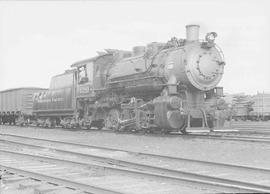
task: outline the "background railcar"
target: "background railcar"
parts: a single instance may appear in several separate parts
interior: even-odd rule
[[[48,89],[33,87],[27,87],[23,88],[17,88],[0,91],[0,105],[1,121],[4,123],[14,123],[15,121],[15,117],[17,117],[20,115],[24,117],[25,119],[30,118],[33,116],[33,97],[34,93],[39,92],[43,92],[47,90]]]

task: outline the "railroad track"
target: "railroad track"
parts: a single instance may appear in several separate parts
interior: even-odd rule
[[[33,193],[37,194],[46,193],[55,193],[55,191],[58,191],[58,193],[73,194],[81,194],[84,193],[80,190],[74,188],[66,187],[60,184],[44,181],[40,179],[37,179],[37,175],[36,178],[31,178],[34,176],[30,177],[25,175],[30,173],[23,172],[24,175],[18,173],[19,171],[13,168],[8,167],[4,170],[0,170],[1,178],[1,182],[0,193],[7,194],[17,193],[16,194],[22,193],[29,194]]]
[[[116,167],[111,167],[78,162],[67,160],[40,156],[22,153],[0,150],[1,154],[5,154],[5,159],[0,160],[1,168],[36,179],[56,184],[62,187],[71,188],[75,190],[80,190],[91,193],[108,193],[112,194],[137,193],[183,193],[181,191],[200,193],[205,190],[209,192],[219,192],[223,191],[230,192],[250,192],[259,191],[251,188],[240,188],[230,185],[213,184],[209,182],[182,178],[134,170]],[[9,167],[11,163],[13,167]],[[260,192],[267,190],[260,190]]]
[[[143,136],[164,137],[173,137],[194,138],[199,138],[210,139],[221,140],[236,141],[240,141],[258,143],[264,143],[269,144],[270,142],[270,136],[266,134],[270,134],[270,129],[265,132],[259,131],[252,131],[250,130],[242,131],[242,128],[234,128],[239,130],[237,132],[233,131],[226,132],[226,130],[222,132],[217,131],[215,132],[201,132],[185,134],[180,133],[171,133],[167,134],[157,133],[134,133],[128,132],[122,131],[124,132],[119,132],[117,133],[130,134],[139,136]],[[102,133],[115,133],[114,131],[108,130],[101,130],[103,131],[92,129],[94,130],[84,129],[64,129],[74,131],[74,130],[87,131],[89,132],[94,131],[99,131]],[[260,134],[260,137],[256,136],[253,135]],[[53,130],[55,128],[49,128]]]
[[[242,132],[251,132],[265,134],[269,134],[270,132],[270,122],[243,122],[237,123],[239,122],[234,122],[230,124],[231,128],[237,129]]]
[[[143,153],[133,152],[124,150],[93,146],[50,140],[26,137],[10,135],[0,135],[0,141],[3,147],[7,146],[6,150],[0,150],[5,155],[18,155],[22,158],[29,157],[33,160],[35,156],[44,161],[54,163],[60,162],[62,164],[82,166],[87,169],[91,168],[104,169],[111,172],[121,171],[122,175],[130,175],[142,178],[158,179],[160,181],[171,181],[186,185],[186,184],[193,185],[191,188],[196,187],[207,189],[211,188],[218,192],[222,192],[230,190],[230,192],[270,192],[270,170],[253,167],[234,165],[180,158]],[[18,149],[22,149],[21,153],[17,153]],[[10,149],[15,149],[16,151],[11,152]],[[74,161],[81,161],[79,163]]]

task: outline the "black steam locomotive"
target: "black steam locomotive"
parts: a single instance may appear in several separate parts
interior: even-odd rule
[[[199,128],[206,129],[221,124],[219,116],[219,99],[222,95],[222,87],[216,87],[222,77],[225,63],[223,53],[215,43],[216,33],[212,32],[207,34],[204,40],[199,40],[199,25],[187,25],[186,30],[186,39],[173,38],[166,43],[153,42],[145,46],[137,46],[131,51],[108,49],[103,52],[98,52],[98,56],[74,63],[71,69],[62,74],[53,77],[48,91],[36,93],[34,97],[33,112],[37,119],[37,124],[41,126],[49,126],[60,125],[64,127],[92,127],[116,130],[138,130],[153,131],[157,130],[186,132],[190,130]]]

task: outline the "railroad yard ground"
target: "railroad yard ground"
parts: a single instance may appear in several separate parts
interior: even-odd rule
[[[122,133],[113,133],[102,131],[75,129],[63,129],[59,128],[55,129],[50,129],[31,127],[5,126],[1,125],[0,128],[0,134],[9,134],[19,136],[23,136],[80,144],[105,147],[123,150],[161,155],[212,162],[229,164],[253,167],[266,169],[270,169],[270,143],[242,141],[231,141],[226,139],[218,138],[213,139],[201,138],[200,136],[184,135],[174,135],[170,136],[161,134],[153,135]],[[236,129],[249,136],[251,131],[255,134],[259,134],[264,137],[270,137],[270,133],[267,133],[268,129],[270,132],[270,122],[235,122],[231,124],[230,129]],[[125,153],[121,152],[114,152],[112,158],[125,159]],[[199,189],[196,193],[213,192],[220,192],[220,190],[209,190]],[[263,183],[270,180],[264,180],[264,176],[256,175],[256,179],[260,180]],[[194,190],[189,187],[191,189],[183,188],[184,193],[194,193],[196,189]],[[81,149],[80,153],[89,153],[87,150]],[[13,190],[6,189],[6,193],[13,193]],[[230,135],[238,135],[241,133],[234,132]],[[1,158],[5,157],[4,153],[0,153]],[[23,190],[18,191],[16,190],[17,193],[23,193]],[[158,162],[154,161],[157,166],[159,165]],[[210,171],[206,167],[204,171]],[[230,133],[227,126],[228,132],[222,132],[225,133]],[[177,191],[180,188],[174,187]],[[21,142],[22,143],[26,143],[29,141]],[[170,191],[163,193],[171,193]],[[215,170],[213,166],[213,173]],[[188,172],[190,169],[186,168]]]
[[[160,135],[150,135],[146,136],[142,134],[136,134],[110,133],[99,131],[82,130],[72,129],[50,129],[26,127],[8,126],[0,126],[0,134],[5,133],[33,137],[78,143],[108,147],[122,149],[130,150],[138,152],[143,152],[152,153],[195,159],[219,162],[244,164],[270,168],[270,144],[258,144],[251,142],[240,142],[215,139],[211,140],[206,139],[202,139],[199,137],[193,137],[178,135],[168,137]],[[269,132],[270,130],[270,122],[269,124]]]

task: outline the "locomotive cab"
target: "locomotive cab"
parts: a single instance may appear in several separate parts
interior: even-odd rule
[[[78,98],[86,99],[90,98],[94,96],[93,87],[93,58],[81,61],[74,63],[71,67],[76,68],[75,73],[75,81],[77,97]]]
[[[80,121],[80,124],[89,128],[93,126],[100,128],[101,126],[101,120],[99,114],[96,114],[98,107],[95,107],[96,101],[99,97],[103,93],[105,85],[107,73],[107,69],[110,63],[108,63],[107,56],[111,55],[100,55],[100,56],[88,59],[74,63],[71,67],[76,67],[76,91],[77,95],[76,99],[78,116]],[[93,123],[97,123],[97,126],[93,125]]]

